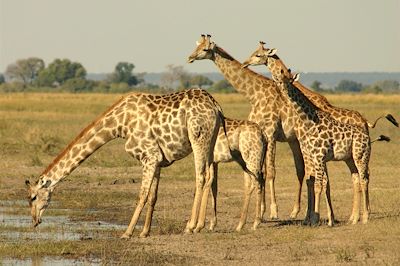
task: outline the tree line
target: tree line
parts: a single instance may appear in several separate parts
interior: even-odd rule
[[[72,61],[68,59],[56,59],[47,66],[41,58],[34,57],[24,59],[20,59],[13,63],[7,66],[5,73],[0,75],[0,91],[5,92],[38,91],[57,91],[80,92],[97,92],[122,93],[134,90],[142,90],[161,91],[187,88],[196,86],[199,87],[205,87],[212,91],[229,92],[234,92],[233,88],[226,80],[214,82],[205,76],[197,74],[192,74],[188,72],[181,66],[168,65],[161,79],[161,85],[145,83],[143,76],[147,73],[134,73],[134,64],[127,62],[121,62],[117,63],[112,73],[108,74],[105,79],[98,81],[91,80],[87,78],[87,71],[81,63]]]
[[[400,93],[400,83],[396,80],[385,80],[377,81],[369,85],[364,85],[358,82],[350,80],[341,80],[334,88],[330,88],[324,87],[320,81],[314,81],[310,86],[313,90],[318,92],[335,93],[372,93],[376,94],[383,93]]]
[[[93,92],[118,93],[123,93],[134,90],[146,90],[155,92],[194,87],[202,87],[214,92],[226,92],[224,93],[236,92],[230,83],[224,79],[216,82],[201,74],[193,74],[186,71],[183,66],[167,65],[166,69],[161,78],[160,84],[156,84],[146,83],[144,79],[145,73],[134,73],[134,64],[127,62],[118,62],[115,67],[113,72],[107,75],[105,79],[98,81],[91,80],[87,78],[87,71],[81,63],[72,61],[68,59],[56,59],[46,66],[42,59],[34,57],[24,59],[20,59],[13,63],[7,66],[5,73],[0,75],[0,92],[43,91]],[[315,80],[310,86],[313,90],[318,92],[339,93],[355,93],[359,92],[370,93],[396,93],[400,92],[400,86],[398,81],[394,80],[387,80],[379,81],[367,86],[351,80],[342,80],[333,88],[328,88],[319,81]]]

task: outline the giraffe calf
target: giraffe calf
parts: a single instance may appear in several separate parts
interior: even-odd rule
[[[256,189],[257,196],[253,229],[257,228],[261,221],[261,206],[264,202],[262,199],[264,195],[263,191],[264,187],[264,181],[262,169],[266,152],[267,143],[261,129],[256,123],[244,120],[240,120],[225,118],[225,131],[221,125],[214,149],[214,160],[210,170],[212,185],[212,200],[213,216],[210,223],[210,230],[213,230],[217,222],[216,207],[218,168],[218,164],[221,163],[236,161],[241,166],[244,171],[244,199],[239,223],[235,230],[240,231],[246,222],[249,203],[252,192]],[[201,225],[204,227],[204,223]]]

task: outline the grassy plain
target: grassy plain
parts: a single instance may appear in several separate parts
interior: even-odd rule
[[[294,198],[296,180],[294,167],[287,143],[278,144],[276,185],[280,220],[262,223],[256,232],[250,229],[254,211],[251,204],[247,226],[239,233],[233,231],[238,221],[242,197],[242,172],[235,163],[220,165],[218,209],[218,224],[214,233],[203,230],[200,234],[186,235],[182,233],[190,213],[194,190],[194,168],[191,156],[162,171],[158,198],[151,236],[145,239],[138,239],[138,229],[130,240],[119,240],[120,236],[129,222],[139,190],[141,178],[141,166],[125,153],[122,139],[107,144],[89,158],[55,189],[52,203],[44,215],[42,224],[35,231],[26,224],[21,226],[4,222],[11,217],[28,220],[29,211],[24,184],[25,178],[39,175],[58,153],[89,123],[121,96],[97,94],[0,94],[0,239],[0,259],[0,264],[6,264],[11,259],[38,261],[56,258],[104,264],[207,264],[220,265],[229,263],[235,265],[296,264],[400,264],[400,181],[399,176],[400,130],[383,121],[370,133],[372,138],[384,133],[392,138],[391,143],[374,143],[370,166],[371,170],[370,193],[372,213],[368,225],[347,225],[346,221],[351,211],[352,187],[350,175],[343,162],[329,163],[332,197],[337,224],[332,229],[324,225],[317,228],[302,226],[299,219],[303,218],[306,196],[303,189],[303,209],[297,221],[288,220]],[[358,110],[370,121],[389,111],[400,121],[400,95],[327,95],[334,105]],[[215,95],[228,117],[245,119],[250,109],[249,104],[238,94],[225,95]],[[99,230],[104,223],[120,226]],[[55,222],[46,225],[46,217],[55,217]],[[75,233],[74,237],[68,237],[67,232]],[[326,214],[323,203],[322,218]],[[61,233],[61,238],[50,237]]]

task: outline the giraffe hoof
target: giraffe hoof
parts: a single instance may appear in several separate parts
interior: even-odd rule
[[[129,239],[131,236],[131,234],[124,233],[120,238],[123,239]]]
[[[193,231],[193,233],[201,233],[199,232],[203,229],[200,227],[196,227]]]
[[[252,227],[252,230],[255,230],[253,231],[257,230],[257,229],[259,225],[259,223],[254,223]]]
[[[319,213],[314,213],[311,215],[310,224],[311,222],[311,226],[319,226],[320,218],[320,217]]]
[[[193,233],[193,229],[187,228],[185,228],[184,233],[187,234],[192,234]]]
[[[139,237],[142,238],[147,238],[149,235],[149,233],[147,232],[142,232]]]
[[[299,210],[293,210],[290,215],[290,219],[296,219],[299,212]]]

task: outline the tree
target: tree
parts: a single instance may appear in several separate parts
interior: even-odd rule
[[[358,83],[354,81],[348,80],[343,80],[339,82],[340,83],[336,86],[335,90],[339,92],[359,92],[362,90],[363,86],[361,83]]]
[[[4,75],[0,73],[0,84],[1,84],[5,83],[5,79]]]
[[[219,92],[236,92],[232,85],[226,80],[224,79],[214,83],[212,87],[210,88],[212,91]]]
[[[314,91],[319,92],[320,92],[324,89],[321,88],[322,83],[316,80],[311,84],[310,88],[311,87]]]
[[[195,75],[191,77],[190,82],[191,86],[197,86],[201,88],[203,86],[209,86],[213,85],[213,81],[208,78],[208,77],[201,75]]]
[[[370,86],[376,86],[380,88],[381,88],[382,91],[399,91],[400,89],[400,85],[398,81],[396,80],[380,80],[382,81],[377,81]]]
[[[167,88],[171,88],[173,87],[175,82],[179,81],[182,88],[183,87],[188,86],[189,74],[184,70],[183,66],[176,66],[172,64],[166,66],[167,70],[162,76],[161,79],[161,83],[163,87]]]
[[[382,88],[376,85],[369,85],[371,86],[367,86],[362,89],[362,92],[365,93],[371,93],[378,94],[383,92]]]
[[[5,74],[12,80],[21,82],[25,84],[31,84],[35,81],[38,76],[39,72],[43,70],[45,66],[44,62],[41,58],[32,57],[30,58],[17,60],[15,63],[8,65]]]
[[[80,63],[76,62],[72,62],[68,59],[56,59],[48,65],[48,67],[40,71],[38,78],[38,85],[51,86],[57,85],[59,86],[65,83],[67,80],[75,78],[78,79],[86,79],[86,71],[84,67]]]
[[[138,85],[139,81],[133,74],[134,64],[126,62],[119,62],[116,66],[114,71],[111,75],[109,80],[113,83],[126,83],[130,86]]]

